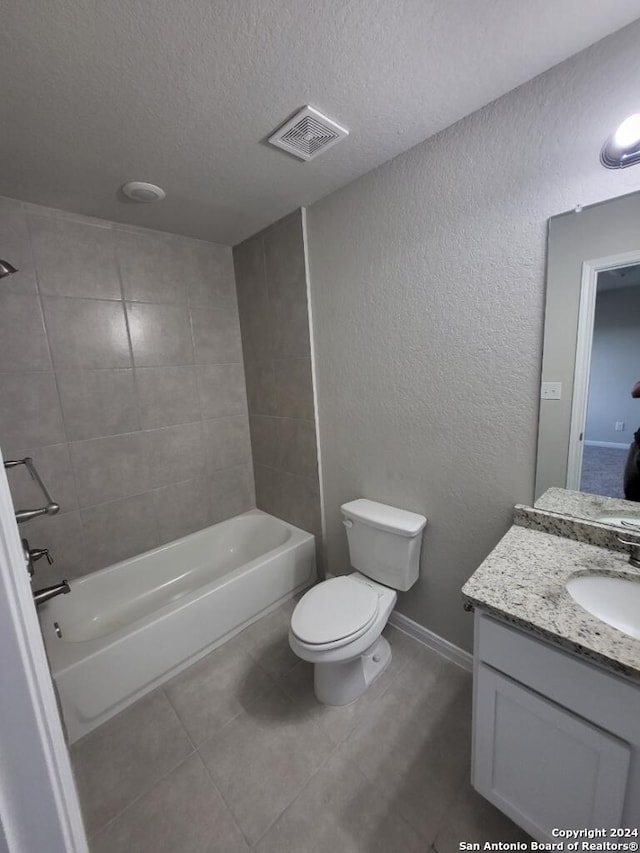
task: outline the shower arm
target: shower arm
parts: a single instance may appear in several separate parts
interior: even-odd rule
[[[6,470],[23,464],[27,469],[31,477],[40,488],[44,496],[46,502],[45,506],[37,509],[21,510],[16,510],[16,517],[17,523],[21,523],[43,515],[55,515],[59,510],[59,504],[54,501],[39,475],[31,457],[25,457],[24,459],[16,460],[8,460],[3,463]]]

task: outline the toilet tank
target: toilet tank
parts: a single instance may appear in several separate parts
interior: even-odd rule
[[[351,566],[364,575],[384,585],[400,591],[407,591],[418,580],[422,532],[428,520],[424,516],[365,499],[358,499],[342,505],[343,522],[346,527]]]

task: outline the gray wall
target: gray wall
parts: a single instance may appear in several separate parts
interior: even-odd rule
[[[4,458],[31,455],[62,512],[21,525],[32,546],[50,546],[56,560],[51,570],[37,563],[38,584],[62,576],[73,577],[156,546],[255,506],[242,354],[230,248],[162,233],[128,228],[0,198],[0,256],[14,263],[21,272],[0,281],[0,444]],[[15,505],[21,508],[41,505],[42,499],[21,467],[8,472]]]
[[[234,247],[233,251],[246,375],[257,507],[316,534],[321,532],[316,436],[302,215],[299,210]]]
[[[629,444],[640,424],[640,401],[632,398],[630,392],[633,386],[640,378],[640,285],[599,292],[596,302],[587,416],[585,428],[585,440]],[[622,421],[625,425],[624,431],[615,431],[615,421]]]
[[[603,140],[627,114],[637,111],[640,80],[639,22],[518,89],[308,209],[311,294],[317,362],[318,403],[328,569],[338,572],[348,571],[348,555],[338,507],[342,502],[360,495],[428,515],[419,583],[399,600],[399,611],[464,648],[472,647],[472,619],[462,611],[460,587],[509,526],[514,503],[533,499],[544,298],[546,219],[561,211],[639,188],[640,168],[609,172],[597,163]]]

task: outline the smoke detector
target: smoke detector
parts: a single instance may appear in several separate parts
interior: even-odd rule
[[[311,106],[307,105],[303,108],[291,119],[279,128],[268,140],[271,144],[284,150],[303,160],[310,160],[348,136],[349,131]]]
[[[121,189],[125,196],[134,201],[141,203],[152,203],[163,200],[166,195],[165,191],[160,187],[150,183],[139,181],[131,181],[124,184]]]

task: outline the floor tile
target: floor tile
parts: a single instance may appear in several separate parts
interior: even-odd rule
[[[276,688],[270,695],[239,716],[200,748],[200,753],[225,801],[250,844],[255,843],[296,796],[309,779],[331,752],[333,744],[319,726],[299,713],[293,702]]]
[[[289,626],[292,612],[297,602],[292,599],[248,627],[238,636],[238,640],[251,656],[258,662],[260,666],[274,678],[278,678],[287,674],[297,665],[300,660],[290,648],[288,640]]]
[[[429,650],[421,648],[394,682],[393,688],[385,692],[369,716],[346,743],[345,750],[349,757],[370,780],[379,781],[401,815],[421,834],[427,845],[432,843],[469,769],[470,763],[470,719],[469,710],[470,674],[447,662]]]
[[[303,660],[278,683],[282,689],[307,715],[313,717],[326,732],[335,744],[339,744],[346,739],[371,711],[382,694],[391,687],[394,680],[417,652],[419,647],[417,642],[388,625],[383,633],[392,646],[392,660],[385,672],[374,682],[360,698],[348,705],[339,707],[323,705],[315,698],[313,690],[314,665]]]
[[[196,745],[203,742],[254,702],[268,693],[273,688],[273,682],[235,638],[220,647],[164,685],[165,692],[188,733]]]
[[[460,842],[504,842],[508,843],[523,842],[530,842],[530,837],[507,817],[473,789],[468,779],[466,779],[434,842],[437,853],[457,853],[460,849]]]
[[[383,788],[369,780],[340,753],[335,753],[315,775],[299,796],[286,810],[256,846],[257,853],[345,853],[413,853],[422,853],[426,849],[423,840],[403,819],[386,796]]]
[[[159,690],[142,699],[79,741],[71,747],[71,754],[86,827],[90,834],[97,831],[191,753],[193,746],[169,702]]]
[[[176,768],[106,827],[91,843],[91,853],[205,853],[240,853],[249,849],[218,792],[215,788],[199,756],[194,754]]]

